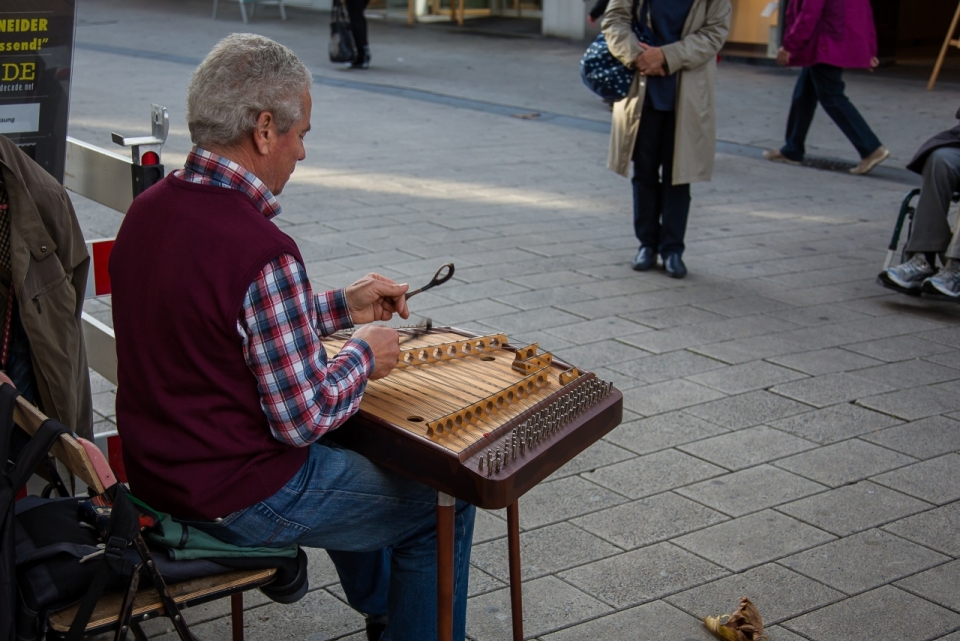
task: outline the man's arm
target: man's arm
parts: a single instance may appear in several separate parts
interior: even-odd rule
[[[315,329],[338,329],[352,326],[343,291],[332,292],[314,300],[304,268],[292,255],[284,254],[270,262],[251,285],[244,300],[238,324],[243,341],[246,361],[257,380],[262,406],[274,437],[295,447],[308,445],[341,424],[357,410],[368,379],[375,366],[374,353],[364,340],[356,338],[349,340],[338,355],[329,361]],[[323,319],[318,318],[322,300],[326,307]]]

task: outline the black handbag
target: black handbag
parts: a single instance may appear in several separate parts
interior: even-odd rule
[[[610,52],[603,32],[590,44],[580,62],[581,79],[588,89],[603,99],[614,102],[627,97],[636,70],[627,67]],[[634,0],[632,8],[632,28],[635,33],[639,33],[636,15],[639,0]]]
[[[332,63],[346,63],[357,59],[358,53],[349,17],[341,0],[334,0],[331,15],[331,33],[329,45],[329,58]]]

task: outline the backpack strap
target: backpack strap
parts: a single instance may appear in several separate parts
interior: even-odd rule
[[[88,591],[81,601],[77,612],[66,637],[67,641],[79,641],[82,637],[94,609],[111,576],[130,576],[132,581],[135,570],[140,568],[124,556],[124,552],[130,544],[139,534],[139,515],[123,488],[118,484],[114,493],[110,517],[106,530],[102,537],[106,544],[102,563]]]
[[[24,485],[37,467],[46,457],[51,447],[59,436],[71,432],[56,419],[48,419],[43,422],[38,430],[21,452],[9,474],[11,486],[17,491]],[[3,391],[6,385],[0,388],[0,395]]]

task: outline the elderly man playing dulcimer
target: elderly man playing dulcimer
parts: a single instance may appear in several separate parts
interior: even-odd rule
[[[184,165],[136,199],[121,226],[110,262],[118,362],[117,420],[124,447],[124,461],[133,492],[151,506],[193,523],[220,539],[241,546],[284,546],[293,543],[329,551],[350,604],[367,617],[367,638],[388,641],[423,641],[437,638],[435,490],[377,466],[323,438],[357,411],[367,381],[388,375],[399,357],[397,331],[367,324],[357,330],[336,357],[327,359],[320,337],[354,325],[408,316],[404,286],[374,273],[344,289],[313,295],[297,244],[270,220],[281,212],[276,198],[305,154],[303,139],[311,127],[311,75],[291,50],[259,35],[235,34],[220,41],[194,73],[188,90],[187,120],[195,147]],[[463,639],[474,508],[458,501],[456,512],[454,639]]]

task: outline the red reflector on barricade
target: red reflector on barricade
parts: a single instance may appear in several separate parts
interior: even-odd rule
[[[110,294],[112,290],[108,267],[110,254],[114,245],[114,240],[107,240],[92,243],[93,262],[95,289],[97,296]]]
[[[127,479],[123,462],[122,451],[122,444],[120,436],[112,436],[107,439],[108,459],[110,467],[113,471],[117,479],[121,482],[126,483]]]
[[[152,151],[148,151],[141,155],[141,165],[145,166],[152,165],[158,165],[160,161],[159,154]]]

